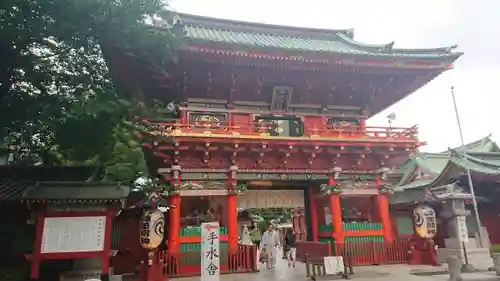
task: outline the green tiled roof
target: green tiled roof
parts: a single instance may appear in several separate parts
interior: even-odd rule
[[[491,133],[490,135],[479,140],[470,143],[463,146],[452,149],[452,150],[470,153],[483,153],[496,152],[500,152],[500,148],[498,147],[497,143],[492,140],[491,139]]]
[[[421,167],[427,172],[431,174],[436,175],[442,172],[448,161],[449,155],[449,153],[420,153],[416,155],[415,160],[418,166]]]
[[[125,199],[128,195],[130,191],[130,187],[120,186],[116,184],[101,182],[41,182],[26,190],[22,195],[22,199],[29,200],[55,200],[53,201],[61,200],[65,201],[70,200],[118,200]]]
[[[447,163],[447,168],[452,165],[455,165],[465,169],[480,173],[493,175],[500,174],[500,153],[496,153],[493,155],[489,155],[489,159],[482,159],[476,156],[471,155],[463,153],[457,151],[453,151],[448,164]]]
[[[439,153],[428,153],[420,152],[410,158],[401,168],[404,168],[405,174],[401,180],[400,185],[405,186],[409,183],[415,171],[419,168],[436,177],[443,172],[444,169],[450,161],[450,151],[463,152],[467,152],[468,155],[474,157],[479,160],[486,160],[491,158],[495,161],[497,158],[496,154],[500,152],[498,145],[488,136],[481,139],[467,144],[463,146]],[[407,185],[410,187],[415,187],[412,185]]]
[[[432,183],[434,179],[423,179],[421,180],[416,180],[411,182],[407,184],[396,187],[396,191],[402,191],[407,189],[411,189],[428,186],[428,185]]]
[[[40,181],[86,181],[90,177],[95,174],[96,168],[87,166],[79,167],[55,167],[35,166],[31,167],[7,166],[0,166],[0,201],[11,201],[20,200],[23,193],[29,188],[35,185]]]
[[[458,170],[469,170],[477,173],[493,175],[500,175],[500,150],[495,142],[488,137],[468,144],[462,147],[457,148],[441,153],[419,153],[412,157],[403,166],[406,170],[399,186],[396,187],[396,192],[390,202],[394,204],[405,202],[411,202],[418,197],[414,194],[420,194],[428,187],[439,185],[449,175]],[[414,173],[420,169],[424,170],[430,174],[433,178],[415,180],[411,181],[414,177]]]
[[[313,52],[345,54],[378,57],[424,59],[447,59],[451,61],[456,59],[462,54],[454,51],[457,46],[429,49],[399,49],[393,48],[394,42],[377,45],[367,44],[355,41],[353,30],[330,30],[282,26],[235,21],[225,20],[184,14],[180,14],[176,22],[181,25],[184,30],[186,39],[191,42],[206,42],[228,46],[235,45],[259,49],[270,49],[300,52]]]
[[[428,192],[426,188],[413,188],[415,189],[410,189],[406,190],[403,192],[396,192],[389,197],[389,200],[390,204],[403,204],[417,202],[425,200],[427,197]]]

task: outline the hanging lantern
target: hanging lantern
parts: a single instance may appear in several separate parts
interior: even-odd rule
[[[140,221],[140,242],[142,247],[146,249],[151,250],[158,248],[163,240],[164,236],[165,219],[164,215],[161,211],[157,210],[153,210],[149,211],[144,211]]]
[[[415,230],[418,236],[425,238],[432,238],[436,235],[437,231],[436,213],[433,208],[427,205],[420,205],[415,208],[413,213],[414,215],[414,220]]]

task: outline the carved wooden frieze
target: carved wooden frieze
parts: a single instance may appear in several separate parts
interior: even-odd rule
[[[223,126],[226,124],[227,120],[227,114],[214,112],[213,113],[209,112],[190,112],[189,115],[189,123],[194,126],[197,127],[203,128],[208,127],[218,127]]]
[[[182,181],[179,188],[179,194],[182,196],[224,196],[228,194],[228,185],[227,181]]]
[[[288,174],[268,173],[237,173],[237,180],[257,180],[278,181],[282,181],[287,180],[296,181],[319,180],[327,180],[329,176],[325,175],[317,174],[295,173]]]
[[[228,185],[227,181],[182,181],[180,185],[179,189],[184,190],[190,190],[209,189],[227,189]]]
[[[225,173],[187,173],[183,172],[182,175],[182,179],[185,180],[227,180],[227,174]]]
[[[244,193],[238,197],[238,208],[244,209],[257,208],[261,209],[264,208],[289,208],[304,207],[304,190],[249,190]]]

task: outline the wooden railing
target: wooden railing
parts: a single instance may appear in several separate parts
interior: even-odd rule
[[[326,242],[297,242],[297,260],[305,261],[306,257],[316,259],[328,256],[341,256],[351,259],[347,262],[352,265],[368,265],[385,264],[408,263],[410,259],[409,244],[409,240],[405,239],[398,239],[393,241],[377,242],[361,242],[339,243],[333,243],[333,250],[330,243]]]
[[[333,251],[335,255],[349,256],[352,259],[350,264],[357,265],[370,265],[385,264],[408,263],[410,259],[409,246],[409,240],[403,239],[397,239],[397,240],[381,242],[362,242],[340,243],[335,243]]]
[[[181,136],[206,135],[204,136],[230,135],[236,137],[256,138],[261,137],[312,138],[337,138],[354,139],[358,138],[378,140],[413,142],[418,142],[417,136],[418,130],[416,126],[409,128],[385,127],[363,127],[351,125],[327,125],[320,127],[309,127],[306,123],[302,136],[284,136],[280,134],[272,123],[267,121],[260,122],[240,123],[236,125],[231,125],[226,122],[201,124],[181,124],[178,122],[169,122],[171,123],[148,121],[143,121],[150,126],[150,133],[177,136]]]
[[[176,277],[199,276],[201,272],[201,251],[192,251],[180,252],[173,254],[168,254],[167,251],[162,251],[158,256],[164,265],[164,274],[169,277]],[[220,259],[220,273],[240,273],[256,271],[257,269],[257,251],[256,246],[246,246],[240,245],[236,253],[221,252]]]
[[[313,259],[322,258],[326,256],[331,256],[332,254],[331,244],[327,242],[315,242],[305,241],[297,242],[296,257],[298,261],[305,262],[306,258]]]

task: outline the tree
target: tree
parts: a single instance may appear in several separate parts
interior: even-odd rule
[[[162,113],[162,104],[146,104],[142,97],[120,91],[112,82],[110,72],[102,54],[109,47],[118,46],[121,51],[151,68],[165,71],[165,64],[172,60],[180,37],[171,26],[153,27],[152,23],[166,22],[171,16],[166,3],[160,0],[124,0],[120,1],[100,0],[5,0],[0,2],[0,55],[2,59],[0,66],[0,138],[4,151],[11,154],[11,162],[27,165],[39,164],[48,165],[59,165],[84,164],[106,166],[109,179],[130,183],[138,177],[144,175],[145,165],[141,144],[137,137],[138,116],[155,116]]]

